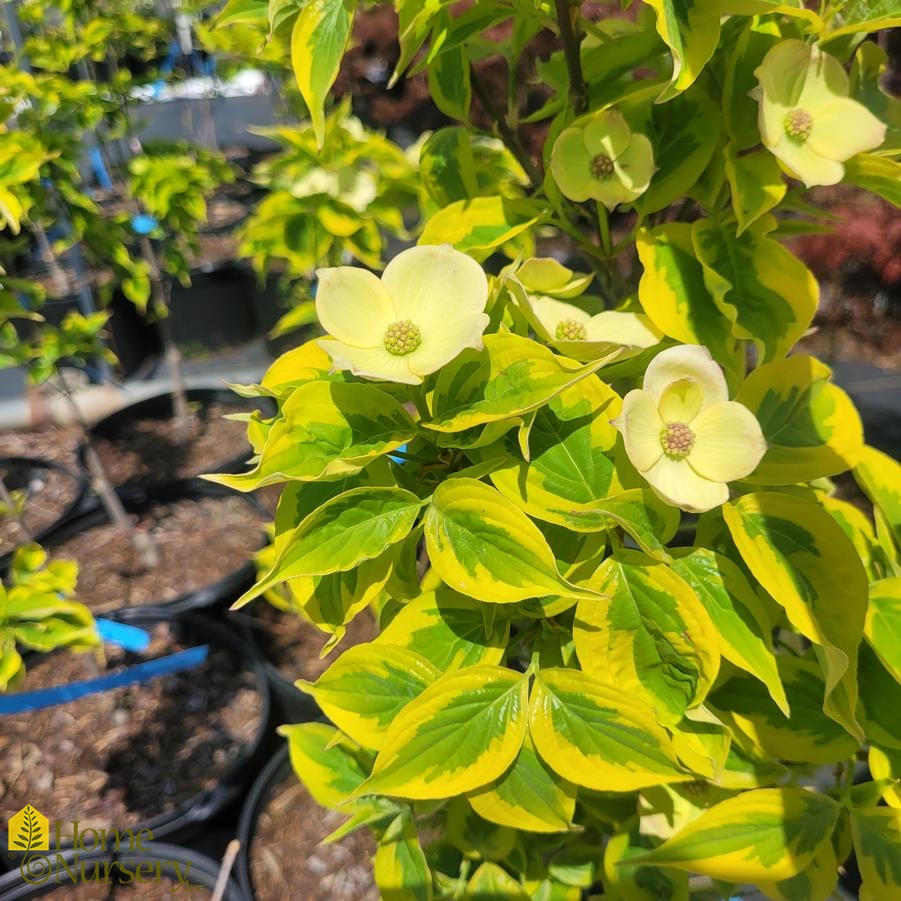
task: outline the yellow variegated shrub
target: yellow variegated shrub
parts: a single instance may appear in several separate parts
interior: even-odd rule
[[[345,650],[317,681],[301,683],[330,721],[285,726],[295,770],[317,800],[377,835],[374,876],[388,901],[728,898],[750,882],[771,900],[827,901],[853,848],[864,880],[860,898],[891,901],[901,890],[901,466],[865,443],[858,414],[825,365],[795,348],[818,308],[817,280],[781,241],[809,225],[796,202],[790,224],[779,205],[808,186],[845,179],[897,199],[899,124],[892,101],[865,78],[879,52],[865,34],[901,24],[895,3],[710,2],[645,0],[632,19],[587,20],[574,3],[476,1],[466,7],[398,0],[402,71],[423,66],[439,108],[459,121],[418,144],[421,228],[418,246],[394,255],[381,275],[348,266],[321,270],[315,306],[326,336],[285,353],[252,391],[276,399],[277,415],[249,422],[255,456],[247,473],[214,477],[241,490],[282,484],[273,547],[244,603],[287,584],[292,608],[339,642],[348,623],[368,606],[379,619],[379,637]],[[283,32],[293,29],[293,65],[321,144],[326,103],[357,4],[343,0],[294,5],[259,2]],[[525,48],[538,33],[555,36],[557,48],[537,65],[542,102],[525,104],[526,83],[514,74],[505,92],[483,84],[481,31],[506,24],[491,35],[511,74],[523,72]],[[504,150],[469,121],[474,104],[489,112]],[[864,759],[872,776],[861,786],[852,782]],[[566,243],[565,259],[543,249]]]

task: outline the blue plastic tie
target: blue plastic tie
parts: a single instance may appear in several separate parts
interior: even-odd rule
[[[389,453],[389,458],[397,463],[402,465],[407,462],[406,458],[404,457]],[[405,452],[407,448],[407,443],[402,445],[395,449],[400,452]]]
[[[134,214],[131,219],[131,226],[133,231],[139,235],[147,235],[154,231],[158,226],[158,222],[154,217],[147,214]]]
[[[147,631],[138,627],[105,619],[99,618],[95,620],[98,634],[104,642],[116,645],[132,652],[143,652],[148,648],[151,638]]]
[[[141,663],[120,672],[89,680],[84,680],[40,690],[0,696],[0,716],[43,709],[121,687],[143,683],[161,676],[194,668],[205,662],[209,652],[209,645],[202,645]]]
[[[92,147],[89,151],[89,156],[92,168],[99,187],[105,190],[109,190],[114,186],[107,170],[100,151],[99,147]]]

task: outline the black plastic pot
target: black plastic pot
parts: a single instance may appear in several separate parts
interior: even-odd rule
[[[271,753],[274,744],[269,687],[263,663],[257,652],[236,630],[203,614],[178,612],[163,608],[144,607],[127,609],[110,614],[107,618],[138,627],[148,628],[159,622],[172,623],[175,635],[191,644],[224,648],[232,659],[242,662],[251,673],[260,699],[260,725],[253,739],[245,745],[215,786],[201,791],[171,811],[151,818],[129,827],[136,836],[141,829],[149,829],[153,836],[152,849],[160,838],[181,843],[207,828],[241,800]],[[21,862],[21,852],[5,853],[8,843],[7,831],[0,829],[0,842],[10,870],[17,868]],[[133,766],[140,767],[140,759],[135,759]],[[83,823],[83,829],[91,828],[91,823]],[[0,891],[0,899],[7,897]]]
[[[193,850],[176,845],[153,842],[147,850],[130,852],[123,849],[104,854],[92,853],[78,853],[78,864],[74,863],[72,855],[62,855],[78,880],[82,874],[81,864],[85,865],[87,875],[93,875],[95,863],[100,865],[100,873],[105,872],[104,863],[110,864],[109,879],[111,883],[126,884],[133,880],[136,866],[145,862],[154,866],[153,877],[158,872],[177,882],[184,878],[184,885],[178,890],[190,897],[195,893],[206,898],[215,886],[219,869],[217,862]],[[27,862],[28,882],[18,869],[0,878],[0,901],[22,901],[51,895],[58,890],[62,893],[74,884],[65,868],[56,862],[56,855],[45,852],[33,852],[30,867]],[[222,901],[248,901],[247,897],[234,879],[230,877]],[[127,891],[110,893],[109,885],[94,883],[97,887],[97,897],[129,899]],[[42,862],[45,854],[47,863]]]
[[[117,491],[127,512],[140,515],[156,503],[164,504],[186,498],[197,499],[209,497],[240,497],[256,513],[265,518],[264,510],[252,497],[213,483],[194,479],[173,482],[131,486]],[[199,589],[187,592],[168,602],[134,608],[135,610],[162,609],[172,612],[201,610],[228,606],[244,591],[252,585],[255,578],[255,566],[251,559],[231,572],[224,573],[217,581]],[[76,535],[109,522],[108,514],[100,505],[66,522],[47,536],[44,543],[49,549],[58,546]],[[261,532],[260,547],[269,539]]]
[[[207,201],[208,209],[208,214],[214,210],[217,202],[226,202],[230,205],[234,205],[231,216],[217,226],[208,222],[201,225],[199,229],[199,235],[212,235],[229,234],[241,224],[250,214],[250,204],[246,198],[236,192],[227,192],[223,190]]]
[[[170,303],[171,321],[174,340],[187,351],[195,349],[216,350],[245,343],[254,339],[259,332],[252,301],[253,284],[245,270],[233,263],[221,263],[206,269],[198,269],[191,272],[191,286],[186,288],[176,282],[172,287]]]
[[[130,376],[148,361],[160,357],[163,351],[162,341],[158,324],[147,320],[124,295],[121,290],[116,289],[113,293],[109,306],[110,316],[108,327],[111,337],[111,344],[121,367],[124,376]]]
[[[73,499],[59,514],[55,520],[37,531],[32,537],[39,543],[66,522],[93,505],[88,496],[88,481],[83,474],[74,472],[53,461],[41,458],[21,457],[0,457],[0,473],[9,492],[22,491],[26,492],[29,501],[33,498],[40,498],[41,489],[48,473],[53,472],[71,480],[75,494]],[[0,572],[8,567],[13,551],[0,555]]]
[[[90,430],[92,437],[114,442],[121,436],[128,433],[135,422],[148,419],[169,420],[174,416],[172,394],[165,393],[142,400],[121,409],[97,422]],[[250,404],[267,416],[275,415],[275,403],[269,398],[242,399],[226,388],[192,388],[187,391],[188,403],[198,407],[195,415],[204,418],[208,417],[210,407],[214,404],[239,406],[243,408]],[[217,461],[209,467],[209,472],[235,473],[244,471],[250,451],[249,447],[247,453],[228,459]],[[85,469],[84,446],[78,448],[78,463]]]

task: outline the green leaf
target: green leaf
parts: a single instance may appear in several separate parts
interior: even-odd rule
[[[854,847],[863,883],[860,892],[860,901],[896,901],[901,895],[901,827],[901,809],[879,807],[877,808],[851,811],[851,827]]]
[[[374,860],[374,876],[382,901],[431,901],[433,895],[432,878],[426,857],[419,840],[415,821],[409,811],[405,811],[391,823],[379,843]]]
[[[652,143],[657,170],[648,189],[635,203],[636,209],[644,216],[664,209],[687,194],[695,185],[718,148],[718,141],[721,128],[721,115],[718,107],[699,84],[666,103],[642,108],[650,110],[650,120],[647,126],[647,135]],[[676,5],[680,5],[686,0],[676,0]]]
[[[455,202],[439,211],[428,220],[419,239],[418,244],[448,244],[479,259],[487,257],[491,251],[512,240],[533,226],[538,220],[540,211],[535,204],[525,200],[507,198],[499,196],[484,196]]]
[[[716,690],[710,699],[710,704],[752,742],[758,753],[782,760],[822,764],[829,764],[853,755],[859,743],[837,723],[823,713],[824,684],[820,668],[815,661],[780,653],[775,659],[791,713],[789,718],[779,710],[761,683],[742,674],[734,676]]]
[[[679,552],[671,567],[693,590],[716,625],[721,653],[729,661],[759,679],[767,688],[772,699],[785,715],[789,715],[789,707],[773,653],[770,624],[766,609],[737,565],[727,558],[704,547]]]
[[[524,675],[497,666],[479,666],[445,675],[407,705],[391,724],[370,778],[359,790],[360,794],[373,792],[415,799],[446,798],[481,787],[499,777],[515,760],[526,734],[528,681]]]
[[[775,240],[747,230],[739,237],[702,219],[693,225],[693,247],[704,269],[705,282],[718,308],[732,323],[732,333],[737,338],[754,340],[765,362],[783,357],[808,328],[818,305],[819,289],[815,278],[801,261]]]
[[[719,40],[721,11],[720,5],[706,0],[644,0],[654,10],[657,16],[656,27],[658,34],[671,49],[674,63],[672,82],[660,96],[660,101],[669,99],[687,88],[693,83],[713,54]]]
[[[901,162],[870,154],[859,154],[844,162],[845,173],[843,182],[857,186],[880,196],[897,207],[901,206]]]
[[[491,471],[490,478],[499,491],[530,515],[542,520],[584,531],[580,526],[580,513],[594,502],[606,497],[612,489],[618,488],[611,456],[617,433],[609,421],[619,415],[621,402],[617,394],[595,376],[588,376],[575,387],[564,390],[535,412],[528,438],[529,461],[521,458],[511,439],[507,441],[509,454],[505,462]],[[486,458],[494,453],[494,447],[484,451]]]
[[[295,725],[284,725],[278,728],[279,734],[287,738],[291,762],[295,773],[315,801],[325,807],[350,812],[347,808],[342,806],[367,777],[369,771],[362,763],[354,745],[334,727],[321,723],[304,723]]]
[[[428,75],[429,91],[434,102],[442,112],[453,119],[468,121],[472,95],[469,55],[463,46],[458,46],[449,50],[442,51],[428,66]]]
[[[893,577],[872,583],[869,587],[869,598],[865,626],[865,636],[882,663],[892,674],[897,681],[901,684],[901,577]]]
[[[529,901],[530,897],[522,885],[497,864],[489,862],[484,862],[477,869],[466,885],[464,897],[469,901],[515,901]]]
[[[671,558],[664,545],[676,532],[679,520],[678,510],[660,501],[650,489],[631,489],[597,502],[591,507],[579,512],[578,519],[582,529],[607,528],[611,522],[623,528],[643,551],[656,560],[667,563]]]
[[[748,481],[766,484],[794,484],[844,472],[856,465],[863,451],[863,427],[852,401],[842,389],[830,382],[831,369],[814,358],[803,354],[759,366],[750,374],[735,399],[749,408],[757,417],[768,445],[767,453]]]
[[[804,870],[789,879],[773,883],[765,882],[759,883],[759,888],[775,901],[828,901],[836,897],[834,892],[838,878],[838,863],[834,842],[830,840],[824,840],[818,845],[814,856]]]
[[[461,478],[446,481],[437,487],[425,517],[425,540],[430,560],[438,576],[454,589],[472,597],[491,603],[510,603],[546,595],[560,595],[571,598],[598,597],[597,592],[569,584],[558,572],[553,552],[538,528],[520,510],[493,488],[473,479]]]
[[[834,7],[828,22],[828,27],[823,43],[845,35],[863,32],[874,32],[878,30],[901,26],[901,15],[896,0],[846,0]]]
[[[244,491],[251,491],[264,486],[292,480],[308,482],[335,480],[358,473],[371,461],[398,448],[415,437],[416,427],[406,410],[388,394],[369,384],[329,381],[310,381],[297,386],[283,403],[280,418],[273,424],[256,467],[249,472],[238,475],[209,475],[204,478]]]
[[[432,420],[423,422],[424,427],[441,432],[457,432],[488,423],[501,421],[536,410],[555,396],[593,373],[599,364],[581,365],[564,357],[557,356],[536,341],[508,333],[485,335],[483,351],[465,350],[439,373],[431,403]]]
[[[658,901],[663,898],[673,901],[689,901],[688,875],[678,871],[648,866],[630,866],[630,860],[659,845],[660,839],[655,836],[643,835],[634,827],[631,832],[625,831],[611,836],[604,849],[604,880],[605,890],[616,901]]]
[[[725,173],[730,186],[732,203],[738,224],[737,236],[741,235],[747,228],[780,203],[786,195],[787,186],[775,157],[764,149],[738,155],[730,144],[725,154]]]
[[[326,97],[336,78],[350,36],[353,17],[352,7],[344,0],[309,0],[302,7],[293,27],[291,38],[291,64],[299,90],[310,112],[312,123],[318,146],[322,149],[325,139],[325,123],[324,106]]]
[[[535,747],[544,762],[561,777],[575,784],[601,791],[626,792],[689,777],[681,772],[670,750],[670,740],[659,724],[652,709],[617,687],[606,684],[586,673],[568,669],[544,669],[535,678],[529,704],[530,730]]]
[[[811,862],[823,841],[828,841],[840,810],[839,804],[827,796],[797,788],[767,788],[749,791],[714,805],[658,848],[632,861],[676,867],[730,882],[749,882],[776,881],[794,876]]]
[[[386,644],[407,648],[425,658],[442,671],[462,669],[480,664],[499,664],[506,650],[510,631],[509,619],[495,618],[489,625],[486,621],[482,605],[444,586],[433,591],[427,592],[405,605],[374,641],[377,645]]]
[[[570,831],[575,808],[576,790],[574,786],[559,777],[539,758],[528,735],[513,765],[499,780],[469,795],[468,800],[477,814],[486,820],[500,825],[531,832],[549,833]]]
[[[229,0],[214,18],[213,28],[220,28],[236,24],[249,25],[268,24],[268,2],[264,0]]]
[[[398,488],[361,487],[344,493],[327,501],[307,516],[293,532],[280,539],[280,552],[272,568],[249,590],[235,604],[242,605],[275,585],[295,578],[328,574],[352,569],[366,560],[377,558],[387,548],[404,539],[413,527],[423,503],[415,494]]]
[[[638,290],[638,298],[646,315],[659,330],[680,342],[704,344],[720,361],[733,343],[728,321],[722,316],[704,282],[704,270],[696,258],[691,237],[692,226],[688,223],[672,222],[650,229],[640,228],[636,236],[636,247],[643,270]]]
[[[901,749],[901,724],[897,712],[901,706],[901,684],[883,664],[869,644],[863,643],[860,648],[859,658],[860,704],[863,726],[869,740],[878,745],[896,750]]]
[[[347,650],[313,684],[301,680],[296,683],[299,688],[310,693],[330,720],[361,746],[378,750],[392,721],[401,710],[439,677],[439,670],[419,654],[404,648],[382,643],[358,645]]]
[[[832,517],[820,506],[802,496],[764,492],[746,495],[723,506],[723,516],[743,560],[757,580],[784,609],[791,625],[820,648],[826,679],[824,711],[859,739],[864,736],[854,714],[857,696],[856,660],[867,608],[867,577],[853,545]]]
[[[658,563],[637,552],[624,551],[603,563],[593,580],[610,601],[584,599],[578,603],[573,633],[577,653],[584,672],[610,680],[653,707],[662,723],[672,725],[681,720],[685,710],[702,702],[717,675],[720,659],[718,638],[713,622],[691,587],[666,564]]]
[[[854,477],[858,484],[876,508],[876,512],[882,516],[894,542],[894,560],[901,551],[901,465],[886,454],[868,445],[864,449],[859,462],[854,470]],[[877,515],[877,530],[880,520]]]

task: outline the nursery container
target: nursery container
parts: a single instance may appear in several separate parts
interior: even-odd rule
[[[121,887],[113,889],[110,885],[94,882],[83,883],[80,890],[86,900],[96,888],[96,897],[126,900],[133,895],[128,886],[137,865],[145,862],[154,866],[153,879],[158,872],[171,883],[161,884],[155,897],[162,899],[197,894],[207,898],[215,886],[220,866],[216,861],[191,849],[172,844],[152,842],[146,850],[130,852],[126,850],[103,853],[91,852],[78,854],[79,864],[85,863],[88,876],[94,873],[94,864],[99,864],[103,873],[105,863],[110,863],[109,882]],[[40,852],[36,852],[29,876],[31,883],[25,880],[18,869],[0,878],[0,900],[14,901],[51,896],[58,891],[61,898],[72,898],[73,883],[64,867],[58,864],[42,865]],[[248,901],[246,896],[234,879],[230,877],[222,901]],[[71,854],[64,856],[71,871],[80,877],[81,869],[75,871]],[[188,875],[183,885],[173,894],[173,886],[185,877],[186,870]],[[39,885],[46,872],[47,881]],[[145,893],[134,896],[148,898]],[[59,873],[59,885],[55,880]]]
[[[271,752],[270,696],[264,668],[258,654],[235,630],[206,616],[153,607],[115,612],[107,619],[148,631],[156,644],[144,651],[107,651],[120,654],[126,673],[136,666],[157,667],[174,653],[202,655],[203,646],[209,647],[209,657],[175,675],[147,674],[142,684],[120,685],[44,709],[0,715],[4,730],[22,753],[30,740],[42,741],[41,752],[64,765],[45,765],[53,776],[52,784],[32,793],[25,785],[26,799],[8,797],[3,810],[5,822],[28,802],[52,822],[79,820],[83,828],[150,829],[154,839],[182,841],[203,828],[241,798]],[[59,663],[50,677],[65,668],[78,673],[76,684],[91,670],[90,656],[57,651]],[[104,782],[89,795],[87,779]],[[121,672],[118,667],[106,673],[92,673],[89,679]],[[17,867],[21,858],[11,853],[8,866]],[[2,831],[0,841],[5,850],[9,837]],[[36,667],[39,662],[34,656],[26,662]],[[74,744],[68,758],[64,744]],[[41,687],[39,680],[32,679],[32,687]]]
[[[266,518],[264,511],[253,498],[222,486],[200,480],[184,480],[175,482],[120,489],[119,494],[127,513],[138,516],[145,514],[160,516],[157,512],[182,501],[206,502],[202,506],[215,508],[215,501],[231,501],[228,508],[241,509],[246,507],[252,519],[260,523],[259,532],[251,532],[247,542],[249,547],[255,545],[243,563],[230,568],[221,563],[214,579],[194,586],[170,598],[150,597],[141,606],[159,606],[171,611],[188,610],[227,606],[254,582],[255,572],[252,556],[256,549],[264,544],[266,538],[262,531],[262,523]],[[68,521],[46,537],[45,546],[52,551],[88,532],[109,525],[109,518],[103,507],[97,506],[87,512]],[[79,585],[81,599],[91,607],[90,589],[85,589],[86,573],[83,565]],[[135,606],[122,599],[116,607]],[[210,524],[229,526],[228,522],[219,522],[217,517]],[[117,543],[128,542],[123,536],[115,539]],[[98,582],[103,574],[102,568],[96,577]],[[168,536],[167,541],[176,542],[175,538]],[[97,605],[101,609],[108,609],[103,605]]]

